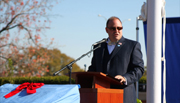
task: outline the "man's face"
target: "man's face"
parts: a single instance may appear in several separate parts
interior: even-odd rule
[[[106,32],[108,33],[109,37],[109,38],[112,42],[116,42],[116,41],[120,40],[120,39],[122,36],[122,26],[121,22],[117,19],[114,19],[110,21],[109,22],[106,28]]]

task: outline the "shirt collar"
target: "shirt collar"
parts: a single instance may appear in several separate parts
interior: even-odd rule
[[[108,45],[116,45],[117,42],[111,42],[109,38],[108,39],[106,42]]]

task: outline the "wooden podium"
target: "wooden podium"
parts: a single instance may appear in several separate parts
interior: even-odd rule
[[[72,73],[72,78],[73,78],[76,80],[76,84],[80,84],[81,85],[80,92],[80,103],[123,103],[123,90],[121,89],[110,89],[110,86],[111,84],[120,85],[120,82],[112,77],[106,75],[106,74],[99,72],[76,72]]]

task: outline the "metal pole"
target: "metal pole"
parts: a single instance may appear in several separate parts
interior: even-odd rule
[[[162,49],[161,51],[162,45],[162,24],[161,11],[162,1],[160,0],[148,0],[147,4],[148,4],[147,8],[148,12],[147,26],[147,93],[146,97],[147,99],[147,103],[161,103],[161,85],[162,81],[161,80],[162,70],[161,65],[161,57]]]
[[[136,20],[136,41],[139,41],[139,24],[138,23],[139,17],[137,17]],[[139,96],[139,81],[137,81],[136,84],[136,97],[138,100]]]
[[[67,67],[69,70],[69,84],[71,84],[71,75],[72,69],[72,65]]]

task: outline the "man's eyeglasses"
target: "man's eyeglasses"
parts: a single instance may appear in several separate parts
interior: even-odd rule
[[[109,29],[113,31],[115,31],[117,29],[118,30],[122,30],[124,28],[122,27],[106,27]]]

